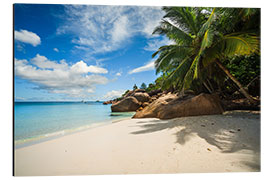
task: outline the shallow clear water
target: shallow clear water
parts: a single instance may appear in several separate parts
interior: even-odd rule
[[[99,125],[112,122],[114,120],[122,119],[130,117],[134,114],[133,112],[121,113],[111,113],[110,105],[104,105],[99,102],[89,102],[85,103],[79,102],[14,102],[14,125],[15,145],[35,141],[41,140],[44,138],[52,137],[67,134],[67,133],[85,129]]]

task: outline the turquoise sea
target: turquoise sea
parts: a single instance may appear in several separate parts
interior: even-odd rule
[[[57,137],[71,133],[107,124],[112,123],[112,121],[117,120],[128,118],[133,116],[134,112],[116,113],[111,113],[110,105],[104,105],[100,102],[14,102],[14,133],[15,147],[17,148],[42,141]]]

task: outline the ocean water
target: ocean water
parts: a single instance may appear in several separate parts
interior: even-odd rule
[[[45,140],[68,134],[74,132],[83,130],[110,123],[115,120],[118,120],[128,118],[133,116],[134,112],[116,113],[111,113],[110,105],[104,105],[100,102],[88,102],[84,103],[80,102],[14,102],[14,134],[15,146],[16,148],[31,144]]]

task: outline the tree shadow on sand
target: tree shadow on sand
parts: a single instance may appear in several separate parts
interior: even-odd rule
[[[139,121],[138,124],[143,130],[132,132],[132,134],[140,134],[151,133],[167,129],[175,128],[176,132],[176,143],[183,145],[190,140],[193,136],[197,135],[205,140],[210,144],[215,146],[219,149],[224,153],[231,153],[236,152],[242,150],[248,150],[252,151],[253,159],[252,161],[243,161],[242,163],[254,170],[260,170],[260,114],[255,112],[247,111],[231,111],[233,112],[228,112],[222,115],[200,116],[194,117],[186,117],[167,120],[142,121]]]

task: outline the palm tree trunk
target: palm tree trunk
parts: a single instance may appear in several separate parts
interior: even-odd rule
[[[207,81],[212,91],[214,91],[214,89],[211,83],[207,77]]]
[[[219,60],[215,60],[216,63],[226,74],[239,88],[240,92],[252,103],[256,103],[256,100],[250,95],[249,94],[243,87],[239,81],[232,75],[226,67],[222,65],[222,64]]]
[[[212,92],[208,85],[204,82],[203,83],[203,84],[206,88],[211,95],[212,93]]]

